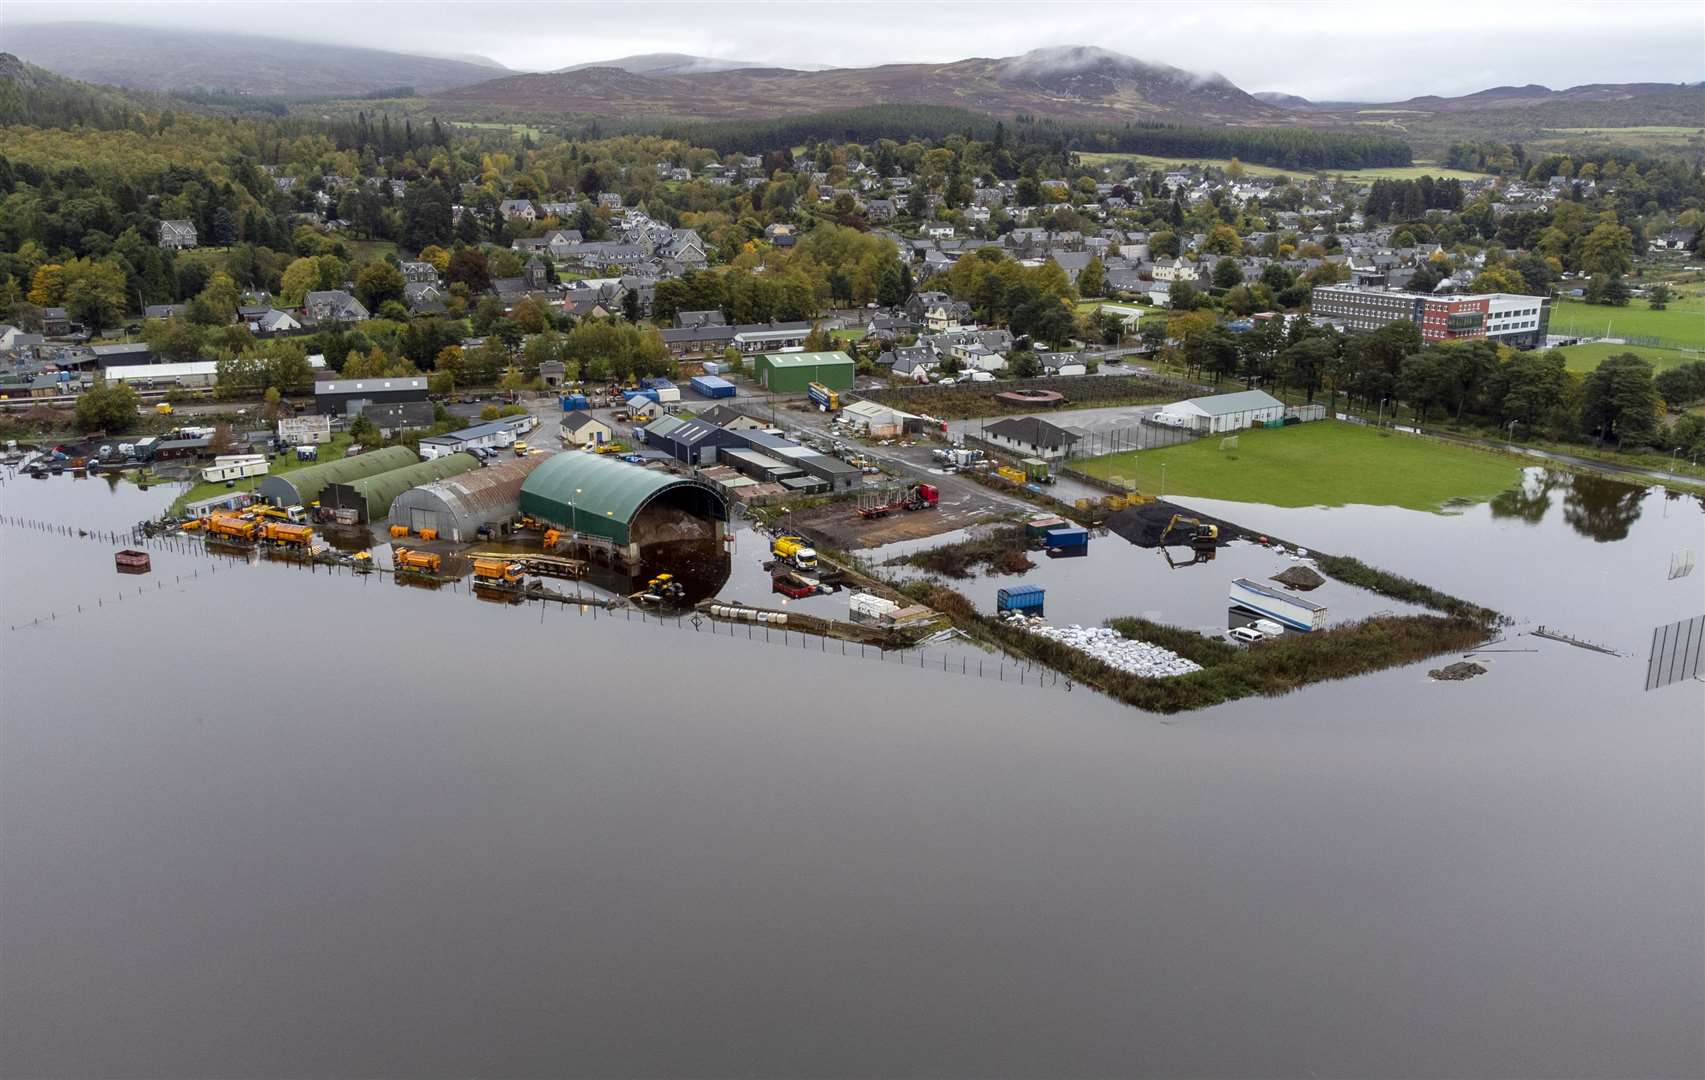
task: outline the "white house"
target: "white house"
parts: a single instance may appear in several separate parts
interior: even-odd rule
[[[1193,283],[1199,279],[1199,269],[1197,264],[1179,257],[1168,260],[1157,261],[1153,267],[1152,276],[1154,281],[1171,283],[1181,281]]]
[[[564,415],[561,422],[560,438],[564,445],[580,447],[597,446],[614,441],[614,430],[606,423],[586,411],[575,411]]]
[[[1286,409],[1282,402],[1260,389],[1195,398],[1166,405],[1152,417],[1156,423],[1190,429],[1205,434],[1229,432],[1284,418]]]
[[[1048,376],[1060,377],[1081,376],[1087,374],[1087,365],[1078,354],[1068,351],[1059,351],[1039,347],[1034,350],[1036,358]]]

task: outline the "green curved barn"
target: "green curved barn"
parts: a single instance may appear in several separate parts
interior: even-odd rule
[[[337,509],[354,509],[360,522],[366,523],[388,517],[394,500],[414,487],[480,469],[480,461],[471,454],[458,452],[369,476],[349,483],[329,484],[321,494],[321,506]]]
[[[570,451],[555,455],[533,470],[521,486],[520,508],[523,513],[573,533],[595,558],[607,552],[617,564],[666,570],[702,557],[721,555],[728,508],[720,492],[702,480],[675,475],[591,453]]]
[[[335,483],[350,483],[417,463],[420,459],[413,450],[402,446],[390,446],[351,457],[338,459],[279,474],[268,475],[262,479],[256,490],[261,499],[275,506],[306,505],[319,497],[326,487]]]

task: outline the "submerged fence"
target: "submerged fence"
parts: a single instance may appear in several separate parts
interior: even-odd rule
[[[1071,691],[1075,683],[1056,671],[1003,653],[987,653],[961,636],[962,647],[887,649],[777,625],[723,622],[698,612],[660,613],[613,602],[608,596],[517,597],[503,604],[518,613],[527,611],[527,603],[538,603],[538,623],[569,615],[599,621],[621,621],[734,639],[788,649],[1009,683],[1018,686]],[[216,576],[219,570],[265,565],[298,572],[371,581],[389,577],[379,570],[362,572],[344,564],[261,557],[258,551],[225,554],[209,551],[200,539],[177,534],[149,536],[142,532],[80,527],[4,514],[0,525],[52,534],[68,540],[84,540],[105,546],[120,545],[156,552],[182,554],[206,560],[212,564],[180,574],[157,568],[151,581],[132,586],[128,581],[111,595],[24,618],[8,611],[7,630],[22,631],[56,624],[63,619],[164,591],[168,576],[175,588]],[[456,580],[425,586],[435,591],[479,597],[470,581]]]
[[[1683,680],[1699,678],[1705,667],[1705,614],[1654,628],[1645,684],[1646,691],[1660,688]]]

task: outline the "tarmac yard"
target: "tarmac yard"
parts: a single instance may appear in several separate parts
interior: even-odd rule
[[[785,528],[806,536],[821,546],[848,551],[879,547],[899,541],[920,539],[962,529],[1003,516],[999,507],[989,498],[981,497],[974,486],[967,483],[951,487],[938,484],[941,494],[940,502],[933,508],[914,511],[895,510],[881,518],[865,519],[858,514],[855,501],[844,500],[827,503],[785,517]]]

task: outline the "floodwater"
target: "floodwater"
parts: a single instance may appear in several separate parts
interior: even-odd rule
[[[1702,1076],[1705,742],[1699,684],[1641,692],[1650,626],[1701,610],[1699,579],[1666,580],[1669,553],[1702,542],[1698,501],[1535,482],[1527,499],[1450,516],[1194,505],[1305,544],[1350,553],[1508,612],[1519,621],[1482,678],[1439,685],[1419,665],[1161,721],[1083,691],[1040,690],[530,604],[508,606],[298,566],[157,549],[149,576],[116,575],[110,544],[0,524],[0,1075],[89,1077],[486,1076]],[[126,528],[172,495],[65,478],[0,485],[0,513],[87,527]],[[1521,634],[1536,621],[1637,655],[1613,658]]]
[[[1178,566],[1169,566],[1161,550],[1139,547],[1114,534],[1092,537],[1086,556],[1051,557],[1040,551],[1029,552],[1033,568],[1021,574],[996,574],[980,568],[965,579],[953,579],[905,566],[888,567],[886,572],[901,576],[931,576],[970,598],[982,612],[994,613],[999,589],[1022,585],[1040,586],[1045,590],[1044,617],[1050,624],[1096,626],[1113,616],[1132,615],[1221,635],[1227,627],[1230,582],[1239,577],[1281,588],[1267,579],[1300,563],[1299,558],[1250,542],[1237,541],[1220,548],[1210,562],[1185,565],[1192,557],[1189,547],[1181,545],[1171,549]],[[1330,579],[1319,588],[1294,595],[1326,607],[1328,626],[1352,622],[1379,613],[1412,614],[1426,610]],[[876,564],[905,553],[897,545],[870,553]],[[1251,618],[1236,618],[1231,625],[1245,625]],[[913,542],[907,545],[912,550],[932,545]]]

